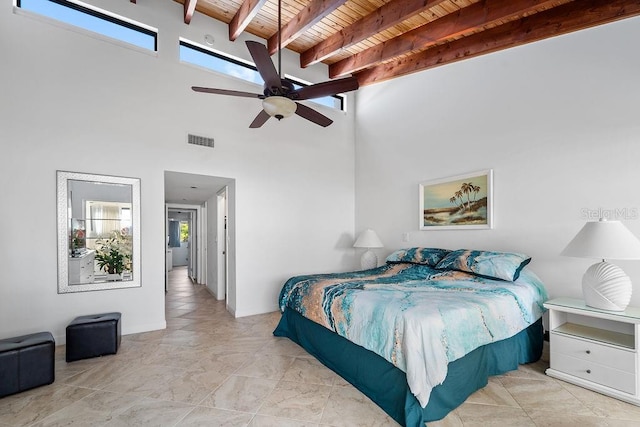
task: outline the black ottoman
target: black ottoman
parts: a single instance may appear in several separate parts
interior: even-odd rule
[[[0,340],[0,397],[30,389],[36,387],[54,383],[54,362],[55,342],[51,332],[41,332],[22,336]]]
[[[105,355],[117,353],[121,339],[121,330],[120,323],[121,313],[116,312],[93,315],[81,316],[74,319],[66,328],[66,361],[68,362]]]

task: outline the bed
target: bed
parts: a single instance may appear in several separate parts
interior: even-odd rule
[[[475,391],[485,386],[490,376],[516,369],[519,364],[534,362],[541,357],[543,339],[542,316],[547,293],[539,278],[526,267],[531,259],[524,254],[463,249],[452,251],[436,248],[410,248],[396,251],[387,258],[385,265],[370,270],[342,273],[296,276],[287,281],[280,292],[279,301],[282,317],[273,335],[290,338],[365,394],[401,425],[415,427],[443,418]]]

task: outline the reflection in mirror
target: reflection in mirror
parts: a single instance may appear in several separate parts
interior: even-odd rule
[[[140,286],[139,226],[140,220],[140,183],[140,179],[97,175],[58,171],[58,289],[60,293],[135,287]]]

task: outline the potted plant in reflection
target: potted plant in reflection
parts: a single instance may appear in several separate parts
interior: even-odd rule
[[[126,228],[122,230],[116,230],[111,233],[110,237],[96,240],[96,250],[95,259],[100,269],[106,273],[108,281],[122,280],[123,272],[131,270],[132,254],[132,239]]]

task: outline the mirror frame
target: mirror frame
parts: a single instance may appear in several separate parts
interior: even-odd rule
[[[57,171],[57,234],[58,256],[58,294],[91,291],[141,287],[141,282],[140,218],[140,178],[132,178],[62,171]],[[68,180],[74,180],[103,183],[131,185],[132,189],[132,280],[69,285],[68,273],[69,247],[68,228],[70,223],[68,201],[69,203],[68,188]]]

